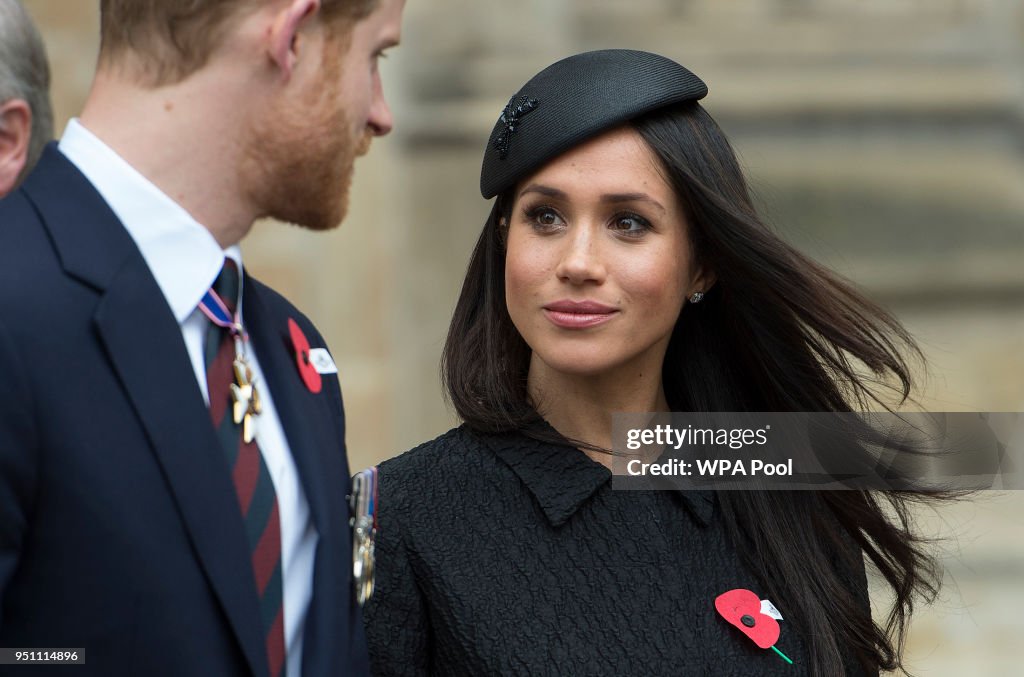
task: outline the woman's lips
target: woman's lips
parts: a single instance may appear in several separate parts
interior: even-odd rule
[[[570,301],[566,300],[548,304],[543,309],[546,316],[556,326],[569,329],[581,329],[600,325],[610,320],[618,311],[611,307],[593,301]]]

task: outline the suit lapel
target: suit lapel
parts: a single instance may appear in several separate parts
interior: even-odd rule
[[[326,488],[324,484],[323,469],[318,459],[320,452],[331,440],[324,438],[318,424],[323,422],[315,409],[322,404],[314,399],[321,397],[306,390],[297,370],[287,333],[287,318],[274,317],[269,308],[260,295],[254,280],[246,274],[243,290],[243,303],[244,321],[261,367],[274,399],[274,405],[282,425],[309,504],[312,520],[318,531],[322,536],[328,511]]]
[[[179,510],[197,556],[255,674],[266,674],[268,670],[257,599],[248,556],[249,550],[234,488],[182,339],[181,332],[157,284],[129,235],[91,185],[55,148],[49,148],[27,189],[43,216],[67,273],[97,288],[102,295],[94,315],[94,324],[111,362],[147,434]]]
[[[265,288],[247,276],[244,287],[243,314],[260,364],[274,398],[274,404],[287,438],[319,537],[314,568],[313,590],[304,630],[303,669],[310,674],[337,674],[344,669],[337,661],[351,649],[344,644],[348,636],[349,587],[344,575],[351,563],[348,547],[347,514],[343,495],[347,472],[344,461],[340,403],[328,391],[328,383],[319,394],[313,394],[307,389],[299,374],[287,328],[288,317],[275,313]]]

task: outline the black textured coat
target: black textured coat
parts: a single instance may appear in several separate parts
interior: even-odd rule
[[[715,612],[714,597],[736,587],[761,593],[756,577],[743,567],[727,536],[712,492],[612,491],[610,471],[574,448],[538,442],[518,433],[484,436],[463,426],[380,465],[376,590],[364,610],[373,673],[381,675],[809,675],[807,645],[784,619],[777,646],[796,662],[790,666],[772,650],[762,650]],[[867,600],[864,570],[849,585]],[[785,600],[772,600],[783,616],[787,613]]]

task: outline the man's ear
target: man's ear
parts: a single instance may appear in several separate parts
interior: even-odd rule
[[[32,111],[27,102],[21,99],[13,99],[0,104],[0,197],[4,196],[14,188],[26,163],[32,126]]]
[[[300,30],[305,22],[319,12],[321,4],[321,0],[290,0],[286,6],[279,10],[270,29],[269,42],[269,56],[280,70],[285,80],[290,79],[300,52]]]

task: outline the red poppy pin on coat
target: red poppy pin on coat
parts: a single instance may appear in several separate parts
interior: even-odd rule
[[[780,635],[780,627],[776,619],[761,610],[765,608],[775,609],[771,602],[762,601],[754,592],[744,589],[734,589],[719,595],[715,600],[715,606],[720,615],[727,621],[742,632],[762,649],[772,649],[791,665],[792,660],[774,646]]]
[[[308,389],[315,394],[320,393],[322,386],[322,378],[310,357],[310,344],[299,326],[293,319],[288,319],[288,326],[295,353],[296,362],[301,376]]]

